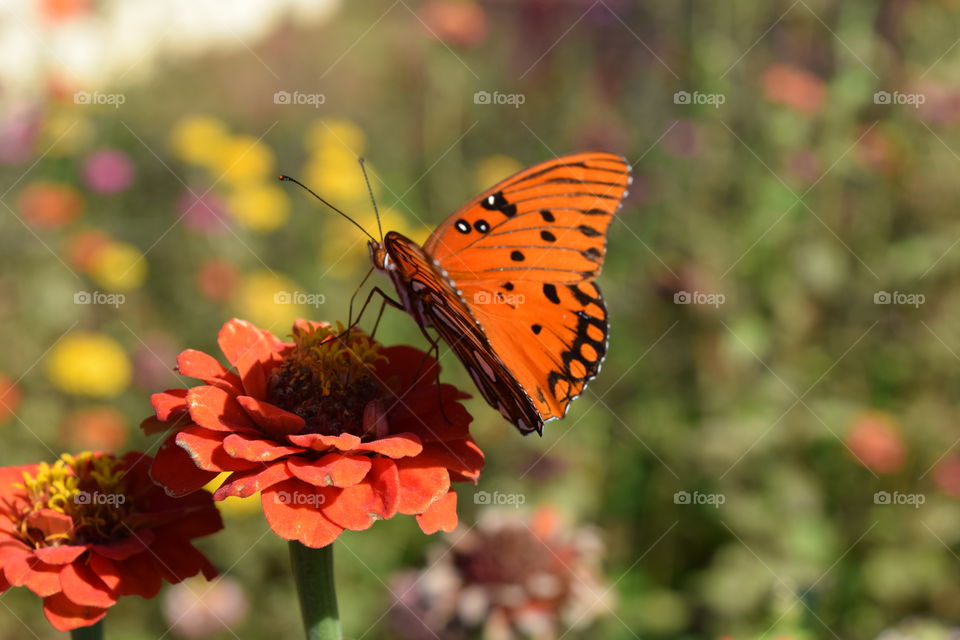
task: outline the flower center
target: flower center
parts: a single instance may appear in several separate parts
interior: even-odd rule
[[[381,437],[386,434],[377,432],[383,427],[381,398],[385,392],[373,374],[375,363],[385,358],[380,352],[380,345],[361,332],[352,330],[346,336],[338,337],[344,328],[338,325],[336,334],[332,327],[319,326],[297,330],[293,336],[294,346],[271,376],[269,390],[270,402],[303,418],[307,425],[302,433],[317,433],[325,435],[337,435],[351,433],[360,437]]]
[[[54,464],[40,463],[34,474],[23,473],[23,483],[16,487],[25,490],[27,503],[21,511],[13,517],[16,532],[23,541],[36,547],[53,546],[65,543],[96,543],[126,537],[124,522],[127,499],[120,460],[110,455],[97,455],[88,452],[73,456],[65,453]]]

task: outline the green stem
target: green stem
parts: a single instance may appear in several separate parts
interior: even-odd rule
[[[291,564],[298,593],[302,616],[307,640],[342,640],[336,597],[333,566],[333,549],[332,544],[316,549],[305,546],[298,542],[292,540],[289,545]]]
[[[104,636],[104,629],[103,618],[101,620],[92,625],[75,629],[70,632],[71,640],[103,640]]]

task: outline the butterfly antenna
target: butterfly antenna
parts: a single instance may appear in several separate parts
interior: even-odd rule
[[[360,156],[359,162],[370,198],[374,209],[378,227],[378,230],[382,243],[383,237],[380,214],[374,196],[369,178],[365,166],[365,159]]]
[[[305,190],[326,206],[346,219],[359,229],[372,240],[375,242],[378,241],[358,223],[353,219],[338,208],[317,194],[311,189],[296,179],[285,175],[278,176],[279,181],[288,181],[293,183]],[[378,227],[379,225],[379,217],[378,219]]]

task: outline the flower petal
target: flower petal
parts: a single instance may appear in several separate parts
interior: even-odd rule
[[[75,604],[63,594],[57,594],[44,599],[44,614],[52,626],[59,631],[66,632],[81,627],[89,626],[97,622],[105,616],[107,609],[90,607]]]
[[[148,529],[144,529],[132,534],[128,537],[118,541],[94,546],[91,549],[96,553],[112,560],[122,561],[141,553],[149,548],[155,537],[152,531]]]
[[[284,460],[261,468],[253,469],[246,471],[233,473],[214,493],[214,499],[220,501],[232,496],[237,497],[247,497],[264,490],[280,482],[290,479],[291,475]]]
[[[63,594],[75,604],[89,607],[106,608],[116,603],[116,599],[107,587],[88,566],[78,561],[65,566],[60,573],[60,581]]]
[[[262,331],[246,320],[232,319],[223,325],[218,335],[218,345],[231,364],[236,365],[241,356],[245,353],[252,351],[264,360],[268,359],[274,348],[281,343],[277,338],[268,332]]]
[[[191,388],[188,392],[186,400],[192,420],[202,427],[215,431],[237,432],[242,431],[255,432],[255,425],[236,401],[234,396],[219,388],[208,385],[204,385]]]
[[[397,512],[399,504],[399,495],[400,491],[399,476],[397,465],[393,460],[386,458],[374,458],[372,468],[367,477],[378,497],[380,505],[375,513],[382,519],[392,518]]]
[[[460,474],[475,481],[478,477],[484,465],[484,456],[481,450],[471,438],[442,442],[428,443],[424,445],[423,457],[438,465]]]
[[[144,435],[150,436],[165,432],[175,427],[176,424],[159,420],[156,416],[149,416],[140,422],[139,428],[143,431]]]
[[[200,489],[219,474],[215,471],[208,471],[198,468],[188,453],[176,443],[177,434],[171,434],[158,449],[149,473],[152,480],[163,487],[168,495],[175,496],[182,496]]]
[[[71,563],[88,549],[83,545],[62,545],[52,547],[41,547],[36,549],[34,553],[38,559],[47,564],[52,565],[59,565]]]
[[[242,434],[229,434],[223,441],[223,450],[232,457],[254,462],[269,462],[287,456],[303,452],[303,448],[278,445],[259,437]]]
[[[334,494],[341,490],[330,488],[319,488],[294,479],[273,486],[261,493],[261,503],[264,514],[271,528],[277,535],[286,540],[297,540],[310,547],[317,548],[330,544],[342,533],[343,528],[333,523],[320,511],[319,506],[325,502],[327,495]]]
[[[400,488],[398,512],[411,515],[422,513],[435,501],[441,498],[450,488],[449,472],[443,466],[436,466],[418,458],[406,458],[397,461]]]
[[[133,555],[119,563],[121,580],[116,589],[117,595],[137,595],[146,599],[152,599],[158,594],[162,586],[163,580],[154,557],[147,553]]]
[[[262,402],[251,396],[241,395],[237,397],[237,401],[250,417],[262,430],[278,440],[288,435],[300,433],[305,428],[305,422],[303,418],[266,402]]]
[[[348,433],[344,433],[338,436],[331,436],[313,433],[300,435],[293,435],[286,437],[293,444],[318,451],[327,451],[332,449],[347,452],[352,451],[361,444],[361,440],[358,436]]]
[[[151,403],[158,419],[165,422],[175,418],[181,413],[187,410],[186,398],[188,389],[172,389],[161,393],[156,393],[151,395]]]
[[[362,443],[354,449],[358,451],[364,451],[376,453],[393,458],[400,458],[417,456],[423,450],[423,446],[418,436],[412,433],[402,433],[369,442]]]
[[[198,379],[209,385],[216,386],[235,394],[242,393],[241,381],[237,374],[224,368],[215,358],[203,352],[191,348],[180,353],[177,359],[177,364],[180,374]]]
[[[47,565],[32,555],[24,554],[6,558],[3,568],[4,576],[12,586],[25,586],[39,596],[44,597],[60,592],[61,588],[59,578],[60,566]]]
[[[416,516],[417,522],[423,532],[429,535],[438,531],[451,532],[456,528],[458,521],[456,508],[457,502],[457,495],[454,491],[450,491],[435,502],[423,513]]]
[[[347,487],[357,484],[366,476],[372,465],[370,457],[364,456],[353,456],[336,453],[331,453],[323,456],[318,460],[312,460],[300,457],[291,458],[287,460],[287,467],[294,476],[306,482],[319,487],[330,486],[341,487]]]
[[[151,550],[155,564],[161,576],[167,581],[174,584],[202,572],[207,573],[208,567],[215,577],[217,571],[211,567],[205,557],[193,545],[180,540],[158,537],[151,546]]]
[[[234,319],[225,324],[218,335],[218,341],[223,352],[238,371],[246,395],[264,397],[266,393],[267,372],[280,361],[277,349],[282,343],[274,336],[268,332],[260,330],[250,323],[245,321]]]
[[[107,587],[112,591],[116,591],[121,581],[121,576],[119,567],[117,563],[97,553],[91,553],[88,562],[90,568]]]
[[[215,432],[199,427],[191,427],[181,431],[175,436],[177,445],[189,453],[190,457],[195,465],[204,470],[214,472],[247,470],[256,467],[258,463],[233,457],[228,454],[223,445],[224,434]]]
[[[398,501],[398,487],[396,466],[391,459],[375,459],[376,470],[371,472],[362,482],[344,489],[330,501],[323,505],[323,512],[332,522],[351,530],[363,530],[369,528],[378,519],[386,519],[395,514]]]

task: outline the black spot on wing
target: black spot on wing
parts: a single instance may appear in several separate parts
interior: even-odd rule
[[[602,235],[602,233],[596,229],[588,225],[579,225],[577,228],[578,231],[586,237],[594,238]]]
[[[551,284],[544,284],[542,289],[544,294],[550,302],[558,305],[560,301],[557,290],[555,285]]]
[[[510,255],[511,260],[517,262],[521,262],[525,260],[525,256],[522,252],[518,250],[513,250]]]
[[[505,197],[502,190],[488,196],[481,201],[481,206],[487,210],[498,211],[508,217],[513,217],[516,213],[516,205],[508,202]]]
[[[599,288],[593,283],[585,283],[586,292],[577,285],[568,285],[568,288],[578,303],[584,307],[589,304],[597,305],[599,315],[592,315],[582,310],[578,310],[573,313],[577,318],[577,324],[574,330],[574,337],[561,354],[561,368],[548,373],[548,381],[551,390],[560,403],[568,402],[581,393],[588,382],[595,377],[606,352],[608,327],[606,317],[606,311]]]

